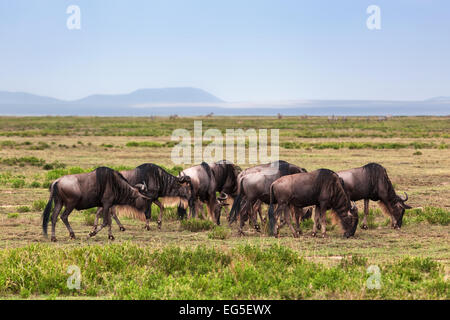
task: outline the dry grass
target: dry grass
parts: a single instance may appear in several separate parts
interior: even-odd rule
[[[310,229],[304,229],[304,236],[293,240],[288,227],[281,229],[281,239],[269,238],[250,229],[246,229],[247,237],[239,237],[233,227],[231,237],[224,240],[209,239],[208,232],[180,231],[180,222],[173,219],[164,219],[161,231],[153,221],[150,231],[144,231],[143,215],[128,209],[122,210],[121,219],[128,231],[121,233],[115,225],[114,232],[118,243],[132,241],[139,245],[160,248],[172,245],[190,249],[202,245],[219,247],[224,249],[233,248],[240,244],[247,244],[268,247],[275,243],[291,248],[309,260],[327,265],[337,265],[341,260],[350,255],[365,256],[370,264],[394,262],[406,256],[429,257],[443,264],[448,278],[450,262],[449,226],[433,225],[426,223],[410,224],[397,231],[383,224],[385,217],[376,217],[379,227],[365,231],[358,228],[354,238],[344,240],[337,228],[330,230],[328,239],[310,237]],[[414,149],[359,150],[339,149],[309,150],[280,148],[280,158],[312,170],[320,168],[328,168],[336,171],[360,166],[370,162],[377,162],[386,167],[398,193],[408,192],[410,205],[414,207],[438,207],[450,211],[450,149],[421,149],[422,155],[413,155]],[[88,168],[100,165],[134,167],[146,162],[151,162],[170,167],[174,166],[170,159],[171,148],[124,147],[128,141],[170,141],[170,137],[82,136],[39,136],[35,137],[9,137],[5,139],[21,143],[28,141],[35,143],[42,141],[52,146],[44,150],[29,150],[21,148],[0,148],[0,158],[32,156],[44,159],[48,163],[58,161],[70,167],[77,166]],[[47,172],[40,167],[28,166],[23,167],[0,165],[0,173],[9,172],[13,175],[24,175],[26,183],[25,187],[16,189],[6,185],[0,186],[0,248],[20,247],[37,242],[57,247],[73,247],[108,243],[106,231],[91,239],[86,238],[90,228],[84,224],[83,214],[76,212],[71,213],[70,221],[78,238],[70,241],[66,229],[60,221],[57,226],[57,244],[51,243],[41,237],[40,212],[35,211],[19,213],[17,218],[8,217],[8,213],[16,213],[20,205],[32,207],[33,200],[48,200],[48,191],[44,188],[30,188],[29,184],[34,181],[43,181]],[[284,136],[281,128],[281,141],[308,142],[335,141],[356,141],[361,142],[390,141],[415,142],[414,138],[313,138],[298,138],[294,136]],[[419,138],[418,140],[449,144],[450,138]],[[246,123],[244,119],[234,127],[250,127],[255,121]],[[177,200],[167,201],[165,205],[177,205]],[[187,127],[191,125],[191,119],[183,119]],[[113,144],[113,148],[102,147],[101,144]],[[361,201],[358,205],[361,212],[364,205]],[[371,208],[379,208],[372,201]],[[59,148],[60,144],[70,148]],[[216,125],[221,126],[220,120]]]

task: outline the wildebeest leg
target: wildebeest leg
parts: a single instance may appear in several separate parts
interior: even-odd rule
[[[246,201],[244,205],[241,209],[238,214],[239,216],[239,221],[238,234],[241,235],[245,235],[243,231],[243,228],[245,224],[246,219],[247,221],[249,206],[250,201]]]
[[[146,209],[145,215],[146,217],[146,222],[144,228],[145,229],[148,231],[150,230],[150,226],[149,226],[152,214],[152,203],[150,203],[150,204]]]
[[[216,215],[215,209],[217,202],[215,195],[213,196],[211,196],[207,203],[207,210],[211,220],[217,224],[218,225],[220,225],[220,214],[218,214]]]
[[[256,204],[254,205],[257,206],[257,211],[259,215],[261,223],[264,224],[266,223],[266,218],[262,216],[262,203],[258,200]]]
[[[110,214],[110,210],[111,206],[109,205],[105,205],[102,207],[103,217],[103,221],[101,226],[100,227],[93,230],[89,233],[89,237],[93,237],[94,236],[98,233],[105,227],[108,225],[108,218]]]
[[[249,211],[250,209],[250,219],[252,220],[252,224],[254,228],[257,232],[260,232],[260,227],[257,221],[257,206],[258,200],[251,205]]]
[[[198,212],[198,217],[202,219],[205,219],[204,215],[203,204],[198,198],[195,202],[196,212],[197,214]],[[195,214],[188,216],[190,217],[195,218]],[[189,209],[190,215],[191,213]]]
[[[114,206],[110,209],[112,216],[116,222],[118,224],[119,228],[120,231],[124,231],[126,230],[122,224],[121,223],[117,215],[117,206]]]
[[[58,216],[62,208],[62,204],[61,202],[57,202],[56,201],[55,206],[52,216],[52,230],[51,241],[53,242],[57,242],[55,233],[57,218],[58,220]]]
[[[68,217],[73,210],[74,208],[71,206],[66,206],[65,210],[64,211],[61,215],[61,219],[65,225],[69,232],[70,237],[71,239],[75,239],[75,235],[69,223],[68,218]]]
[[[319,229],[321,228],[320,221],[320,206],[318,205],[316,205],[314,212],[314,222],[312,236],[316,236],[318,227]]]
[[[326,208],[324,204],[323,204],[319,207],[321,208],[320,212],[321,224],[321,229],[322,237],[326,238]]]
[[[292,206],[290,209],[287,205],[284,210],[285,220],[288,224],[290,228],[294,238],[298,238],[299,236],[298,230],[294,229],[292,222],[291,216]]]
[[[108,228],[108,238],[109,240],[113,240],[115,239],[113,235],[112,234],[112,208],[111,208],[108,213],[110,213],[105,216],[104,220],[105,219],[107,220]],[[107,212],[106,210],[105,212]]]
[[[155,200],[154,203],[159,207],[160,211],[157,223],[158,225],[158,229],[161,229],[162,222],[162,218],[164,210],[164,208],[160,201],[159,200]]]
[[[283,227],[285,223],[284,218],[282,223],[278,224],[279,217],[281,212],[284,212],[286,208],[286,206],[287,205],[279,203],[281,204],[277,204],[277,207],[274,213],[275,220],[274,231],[274,236],[278,238],[279,236],[279,230]]]
[[[297,232],[299,235],[302,234],[300,226],[300,219],[304,214],[304,209],[302,208],[300,208],[293,206],[292,205],[291,209],[294,213],[295,220]]]
[[[96,231],[98,227],[98,223],[100,215],[103,213],[103,209],[102,207],[98,207],[94,221],[93,230],[94,231]]]
[[[363,221],[361,227],[363,229],[367,230],[368,228],[367,222],[367,218],[369,214],[369,199],[364,199],[364,216]]]

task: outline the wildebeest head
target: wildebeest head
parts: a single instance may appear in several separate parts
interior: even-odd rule
[[[332,207],[333,205],[333,210],[339,218],[341,225],[344,230],[344,236],[348,238],[349,237],[354,235],[358,224],[358,211],[355,203],[352,203],[344,187],[344,182],[336,173],[328,171],[321,169],[323,177],[322,179],[326,179],[327,176],[333,179],[329,179],[329,189],[331,201]],[[319,179],[319,182],[321,178],[319,173],[318,181]]]
[[[401,228],[402,224],[402,220],[405,212],[405,209],[409,209],[413,208],[405,203],[408,199],[408,195],[405,191],[405,197],[403,197],[396,195],[395,199],[392,204],[391,202],[392,210],[392,215],[394,219],[393,223],[392,223],[394,228],[399,229],[397,228]]]
[[[226,193],[222,192],[221,192],[219,196],[218,195],[217,200],[216,198],[217,204],[215,208],[215,216],[220,215],[221,213],[222,208],[229,205],[230,204],[226,202],[228,198],[228,196]]]

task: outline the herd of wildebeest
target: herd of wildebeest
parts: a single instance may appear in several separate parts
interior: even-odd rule
[[[178,215],[180,219],[189,219],[203,214],[204,203],[210,219],[219,225],[222,209],[226,210],[229,225],[239,219],[239,233],[243,235],[243,228],[247,220],[259,232],[258,214],[261,221],[266,221],[261,209],[262,202],[268,205],[268,233],[278,237],[280,228],[285,224],[289,226],[295,238],[301,234],[300,221],[312,217],[312,206],[315,206],[313,236],[320,230],[326,236],[326,211],[331,210],[333,216],[342,227],[345,237],[354,236],[358,223],[358,211],[354,201],[364,200],[364,219],[361,227],[367,230],[367,217],[369,213],[369,200],[378,201],[384,212],[390,217],[392,228],[401,228],[405,209],[412,208],[406,204],[409,196],[402,197],[397,195],[384,167],[376,163],[370,163],[361,167],[337,172],[326,169],[320,169],[310,172],[305,169],[281,160],[248,168],[244,170],[230,162],[224,160],[209,164],[205,162],[184,170],[176,177],[159,166],[151,163],[143,164],[132,170],[119,172],[107,167],[100,167],[90,172],[63,176],[53,182],[50,187],[50,197],[43,213],[43,233],[47,237],[47,227],[53,207],[51,240],[56,242],[55,227],[60,211],[64,208],[61,218],[68,230],[71,238],[75,238],[75,234],[69,223],[68,218],[73,209],[81,210],[98,207],[93,229],[88,236],[94,236],[103,228],[108,226],[109,239],[113,240],[112,229],[112,218],[116,221],[122,231],[126,231],[117,216],[116,206],[128,205],[145,214],[146,221],[145,228],[149,230],[152,202],[161,208],[157,223],[161,229],[164,207],[159,200],[169,197],[178,199]],[[103,217],[103,223],[98,227],[99,217]],[[291,222],[294,218],[296,226]]]

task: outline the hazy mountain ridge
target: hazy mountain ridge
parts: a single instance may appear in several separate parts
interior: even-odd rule
[[[110,116],[166,116],[174,114],[189,116],[205,115],[211,113],[230,116],[251,115],[273,116],[279,113],[285,115],[388,115],[450,115],[450,97],[436,97],[421,101],[354,100],[308,100],[265,102],[226,102],[201,89],[185,87],[184,88],[140,89],[127,94],[109,95],[105,94],[93,95],[73,101],[67,101],[21,92],[10,92],[0,91],[0,115],[57,115]]]

